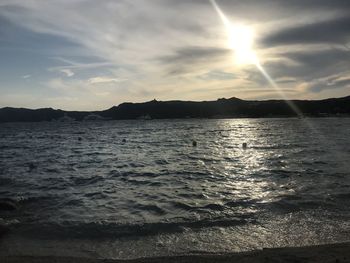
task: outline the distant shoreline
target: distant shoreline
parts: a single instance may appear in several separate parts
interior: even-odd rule
[[[235,262],[256,263],[261,262],[296,262],[300,263],[307,262],[316,262],[320,263],[327,262],[337,262],[341,263],[350,262],[350,242],[346,243],[342,243],[321,245],[314,246],[298,247],[274,248],[270,248],[246,252],[222,254],[194,255],[173,256],[169,257],[141,258],[140,259],[126,260],[96,259],[90,258],[77,258],[67,257],[45,256],[7,256],[1,257],[1,262],[4,263],[49,263],[51,262],[60,263],[122,263],[126,262],[131,263],[172,263],[176,262],[185,263],[194,263],[199,262],[203,263],[216,262],[224,263]]]
[[[124,103],[106,110],[100,111],[69,111],[57,110],[50,108],[38,109],[34,110],[30,109],[5,107],[0,109],[0,122],[29,122],[52,121],[68,122],[77,121],[127,120],[132,119],[148,120],[155,119],[181,119],[204,118],[214,119],[231,118],[256,118],[317,117],[350,117],[350,96],[340,98],[334,98],[322,100],[293,100],[289,101],[279,100],[251,101],[234,98],[226,99],[222,98],[215,101],[204,101],[200,102],[188,101],[159,101],[155,100],[142,103]]]

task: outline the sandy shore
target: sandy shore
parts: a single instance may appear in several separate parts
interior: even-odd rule
[[[264,262],[287,262],[300,263],[304,262],[333,263],[339,263],[350,262],[350,243],[344,243],[306,247],[288,248],[280,248],[266,249],[248,252],[216,255],[191,255],[171,257],[150,258],[146,258],[131,260],[114,260],[98,259],[78,258],[56,257],[22,257],[13,256],[9,257],[0,257],[0,262],[5,263],[62,263],[116,263],[120,262],[139,263],[156,263],[167,262],[194,263],[199,262],[203,263],[210,262],[218,262],[222,263],[235,262],[249,263]]]

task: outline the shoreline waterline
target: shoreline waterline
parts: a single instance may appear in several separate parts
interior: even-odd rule
[[[87,258],[71,257],[49,256],[6,256],[2,257],[0,253],[1,261],[4,263],[15,263],[19,262],[34,263],[48,263],[52,262],[59,263],[78,263],[82,262],[89,263],[124,263],[122,262],[137,263],[180,262],[182,263],[193,262],[245,262],[249,263],[262,262],[321,262],[350,262],[350,242],[340,243],[312,246],[298,247],[268,248],[246,252],[217,254],[194,254],[165,257],[157,257],[141,258],[128,260]]]

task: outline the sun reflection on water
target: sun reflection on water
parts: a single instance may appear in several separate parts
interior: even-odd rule
[[[216,163],[215,165],[211,164],[210,170],[212,174],[220,173],[221,177],[222,185],[218,186],[218,191],[225,189],[225,194],[224,199],[254,200],[254,202],[264,203],[273,201],[284,195],[289,193],[291,189],[287,189],[274,180],[271,180],[269,173],[271,166],[276,164],[270,162],[278,162],[278,159],[283,159],[283,155],[277,153],[273,148],[267,149],[272,146],[260,121],[245,119],[243,120],[236,120],[235,122],[225,121],[220,122],[220,129],[225,130],[216,139],[215,143],[218,147],[211,147],[212,151],[207,153],[210,156],[217,156],[221,161]],[[242,142],[246,142],[248,146],[245,150],[242,147]],[[284,169],[282,163],[281,161],[281,169]]]
[[[237,64],[242,66],[249,65],[254,65],[275,91],[281,99],[283,99],[285,102],[294,113],[308,128],[312,132],[322,141],[330,145],[332,144],[329,138],[323,135],[318,128],[313,125],[311,121],[304,117],[302,110],[291,100],[288,97],[266,70],[256,53],[254,49],[254,32],[253,28],[236,22],[232,23],[218,5],[215,0],[210,0],[210,2],[218,14],[226,30],[229,47],[234,51]],[[338,146],[329,148],[335,158],[340,160],[345,153]]]

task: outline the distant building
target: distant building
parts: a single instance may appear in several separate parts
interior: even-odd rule
[[[97,114],[90,114],[86,116],[83,119],[83,121],[101,121],[106,119],[101,116]]]

